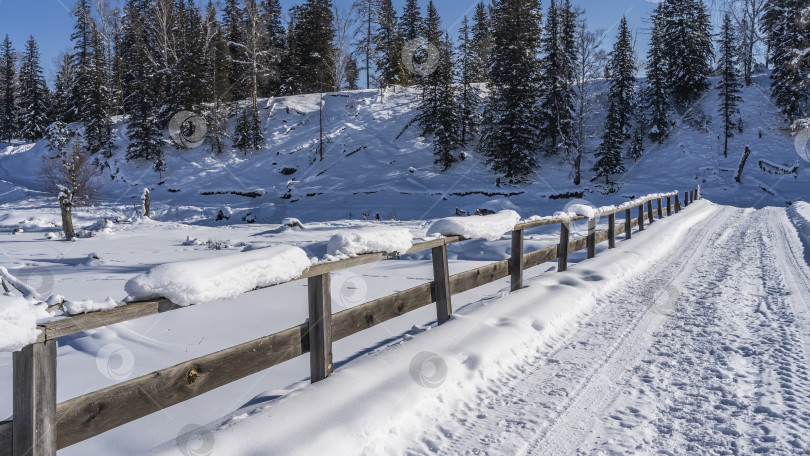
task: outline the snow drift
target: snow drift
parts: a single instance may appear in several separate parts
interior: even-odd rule
[[[428,236],[434,235],[451,236],[462,236],[469,239],[484,239],[490,241],[495,241],[501,238],[505,234],[513,230],[515,226],[521,219],[517,212],[510,210],[505,210],[494,214],[482,216],[458,217],[450,217],[438,220],[431,225],[427,232]]]
[[[329,241],[327,247],[327,255],[336,257],[347,256],[351,257],[363,254],[379,252],[392,253],[406,253],[412,246],[413,237],[407,229],[403,228],[396,229],[372,229],[353,231],[349,233],[340,233],[333,236]]]
[[[164,297],[179,305],[184,306],[234,298],[253,289],[285,282],[298,276],[310,266],[311,262],[304,251],[298,247],[278,246],[214,258],[165,264],[154,267],[144,274],[138,275],[126,283],[125,290],[129,294],[128,300],[137,300]]]

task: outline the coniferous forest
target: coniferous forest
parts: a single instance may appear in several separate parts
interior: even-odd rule
[[[109,8],[104,1],[77,0],[73,6],[72,48],[58,62],[53,83],[47,84],[35,36],[22,43],[12,43],[7,35],[0,45],[0,141],[48,139],[55,145],[80,129],[83,147],[101,168],[113,154],[112,116],[124,115],[127,131],[126,159],[149,162],[158,173],[166,170],[162,137],[173,114],[184,111],[200,112],[209,127],[205,142],[214,155],[231,146],[246,153],[263,148],[265,139],[259,119],[259,98],[369,88],[385,91],[414,85],[421,95],[416,123],[433,141],[436,167],[446,170],[463,157],[457,150],[473,145],[496,175],[510,183],[525,182],[549,159],[571,163],[575,185],[580,183],[582,154],[595,154],[594,176],[610,182],[612,177],[625,171],[625,162],[643,157],[645,141],[661,144],[667,137],[675,119],[711,88],[709,76],[719,76],[726,139],[733,133],[741,84],[749,85],[757,64],[771,70],[771,99],[791,123],[810,115],[810,0],[739,0],[730,2],[720,28],[713,27],[709,6],[702,0],[662,0],[647,21],[642,36],[650,38],[647,56],[638,55],[639,34],[622,19],[610,49],[602,49],[605,39],[587,26],[585,11],[566,0],[497,0],[479,3],[454,36],[444,26],[433,1],[407,0],[400,12],[390,0],[357,0],[348,11],[336,8],[331,0],[306,0],[284,12],[278,0],[225,0],[223,7],[186,0],[127,0],[120,9]],[[586,150],[583,122],[590,103],[587,82],[604,77],[609,87],[600,144],[595,150]],[[233,131],[228,131],[228,118],[236,119]],[[755,55],[756,46],[767,49],[763,56]]]

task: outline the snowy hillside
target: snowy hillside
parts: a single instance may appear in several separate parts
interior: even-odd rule
[[[496,187],[496,178],[471,147],[465,159],[443,174],[434,166],[430,138],[420,138],[418,125],[413,124],[418,98],[415,88],[386,93],[381,101],[378,90],[328,94],[324,96],[325,152],[323,162],[318,159],[319,95],[306,95],[263,100],[261,114],[267,144],[266,149],[244,155],[235,150],[214,157],[205,145],[191,151],[167,146],[168,170],[161,176],[151,170],[150,164],[127,163],[122,159],[126,135],[121,118],[114,126],[118,153],[111,165],[117,176],[105,185],[100,208],[88,212],[88,223],[102,215],[128,217],[139,203],[143,187],[151,188],[155,220],[212,225],[237,224],[250,220],[262,223],[278,223],[288,215],[306,222],[369,217],[406,220],[435,218],[454,214],[456,207],[469,212],[482,207],[523,209],[526,213],[552,212],[564,206],[567,200],[551,198],[571,192],[583,192],[582,199],[596,205],[664,189],[693,187],[701,182],[705,196],[723,204],[761,207],[767,205],[781,206],[802,198],[810,176],[806,161],[801,160],[788,129],[768,98],[767,76],[759,76],[753,86],[744,89],[742,109],[744,132],[731,139],[729,159],[722,158],[721,123],[717,110],[717,93],[713,89],[685,114],[664,146],[647,143],[645,157],[637,163],[625,163],[629,171],[622,179],[618,193],[608,194],[602,182],[590,182],[593,155],[585,155],[583,186],[573,186],[570,165],[557,158],[544,158],[531,186]],[[42,197],[36,176],[42,154],[47,152],[44,140],[34,145],[0,146],[0,227],[11,228],[32,217],[54,222],[57,214],[54,199]],[[602,130],[603,109],[591,111],[589,151],[595,150]],[[746,144],[753,150],[740,185],[733,180]],[[232,211],[231,219],[214,222],[221,209],[226,216]],[[20,225],[37,226],[37,221]]]

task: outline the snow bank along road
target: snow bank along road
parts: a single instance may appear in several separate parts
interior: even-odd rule
[[[213,454],[310,454],[314,450],[329,450],[334,454],[736,454],[810,454],[810,272],[800,238],[785,209],[769,208],[758,210],[723,207],[701,200],[679,216],[656,223],[636,239],[559,274],[547,274],[529,281],[526,289],[463,309],[447,324],[348,365],[328,379],[268,405],[241,411],[209,427]],[[434,371],[421,376],[434,383],[414,382],[413,360],[425,353],[435,354]],[[175,441],[163,448],[168,454],[179,454]]]

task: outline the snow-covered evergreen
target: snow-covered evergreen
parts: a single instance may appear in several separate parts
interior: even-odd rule
[[[739,126],[733,116],[738,113],[741,100],[740,91],[741,86],[738,66],[737,37],[734,30],[731,18],[727,13],[724,18],[721,33],[719,63],[720,81],[718,85],[719,111],[722,117],[723,125],[724,149],[724,156],[728,157],[728,141],[733,135],[733,130]]]
[[[17,130],[16,126],[18,105],[17,101],[18,93],[18,81],[16,67],[15,63],[16,57],[10,38],[6,35],[0,47],[0,140],[4,140],[10,142],[12,138],[16,136]]]
[[[667,40],[666,33],[666,18],[664,14],[663,6],[659,3],[651,17],[650,46],[647,56],[647,84],[643,96],[647,116],[648,128],[648,134],[650,139],[660,144],[668,137],[671,126],[669,117],[671,108],[669,87],[668,64],[666,57],[665,48]]]

